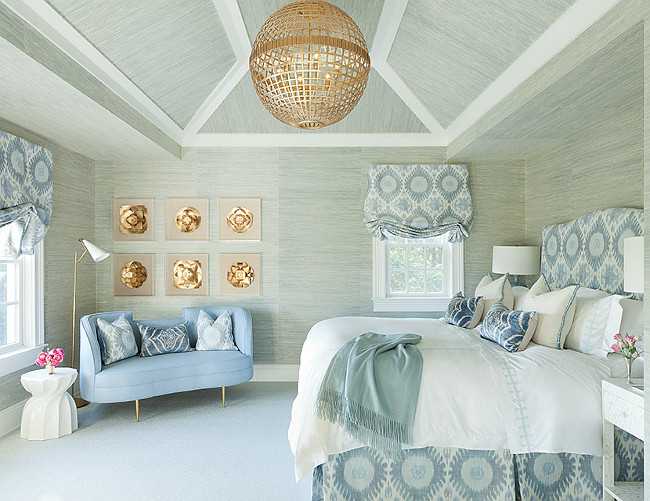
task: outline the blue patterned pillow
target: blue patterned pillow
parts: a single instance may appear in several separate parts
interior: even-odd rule
[[[227,310],[220,314],[216,321],[202,309],[198,315],[197,324],[197,331],[198,337],[197,339],[196,350],[237,350],[233,340],[232,327],[232,322],[230,314]]]
[[[112,324],[101,318],[97,318],[97,331],[103,365],[107,365],[137,355],[138,351],[134,333],[130,322],[126,319],[125,315],[120,315]]]
[[[185,322],[176,326],[165,329],[138,324],[139,329],[142,336],[141,349],[140,356],[145,357],[169,353],[188,352],[192,350],[190,343],[189,336]]]
[[[461,327],[469,329],[476,327],[480,321],[483,312],[484,304],[482,296],[469,298],[465,299],[460,291],[451,300],[447,308],[444,320],[448,323]]]
[[[523,351],[531,340],[537,326],[538,316],[537,312],[533,311],[528,311],[510,310],[503,303],[498,301],[493,306],[489,308],[481,326],[480,333],[481,337],[496,342],[508,351],[513,352]]]

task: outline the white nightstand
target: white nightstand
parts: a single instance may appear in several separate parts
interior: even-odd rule
[[[644,392],[627,384],[626,379],[605,379],[602,383],[603,440],[603,500],[608,501],[615,499],[620,501],[637,500],[643,501],[644,491],[643,482],[614,482],[614,425],[630,433],[639,439],[644,440]],[[642,380],[632,381],[642,383]]]

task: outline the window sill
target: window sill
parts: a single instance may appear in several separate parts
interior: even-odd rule
[[[374,307],[373,312],[441,312],[446,311],[448,305],[451,298],[446,298],[438,297],[434,298],[428,297],[393,297],[389,298],[373,298]]]
[[[41,345],[35,347],[25,348],[14,350],[6,354],[0,355],[0,377],[4,376],[27,367],[34,364],[37,356],[46,345]]]

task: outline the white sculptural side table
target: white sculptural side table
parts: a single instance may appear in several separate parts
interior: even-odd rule
[[[54,373],[48,376],[45,369],[33,371],[22,375],[21,382],[25,389],[33,395],[25,404],[22,415],[21,428],[21,437],[30,440],[44,440],[61,437],[72,433],[78,426],[76,405],[72,397],[66,390],[73,384],[77,377],[77,370],[70,368],[55,368]]]

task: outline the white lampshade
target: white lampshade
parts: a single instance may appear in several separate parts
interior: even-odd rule
[[[88,241],[83,239],[79,239],[85,247],[92,258],[96,262],[101,261],[109,257],[110,253],[107,252]]]
[[[540,269],[540,246],[493,246],[492,272],[502,274],[509,273],[513,275],[536,275]]]
[[[624,239],[624,290],[628,292],[639,293],[644,293],[644,236],[638,237],[631,237]]]

